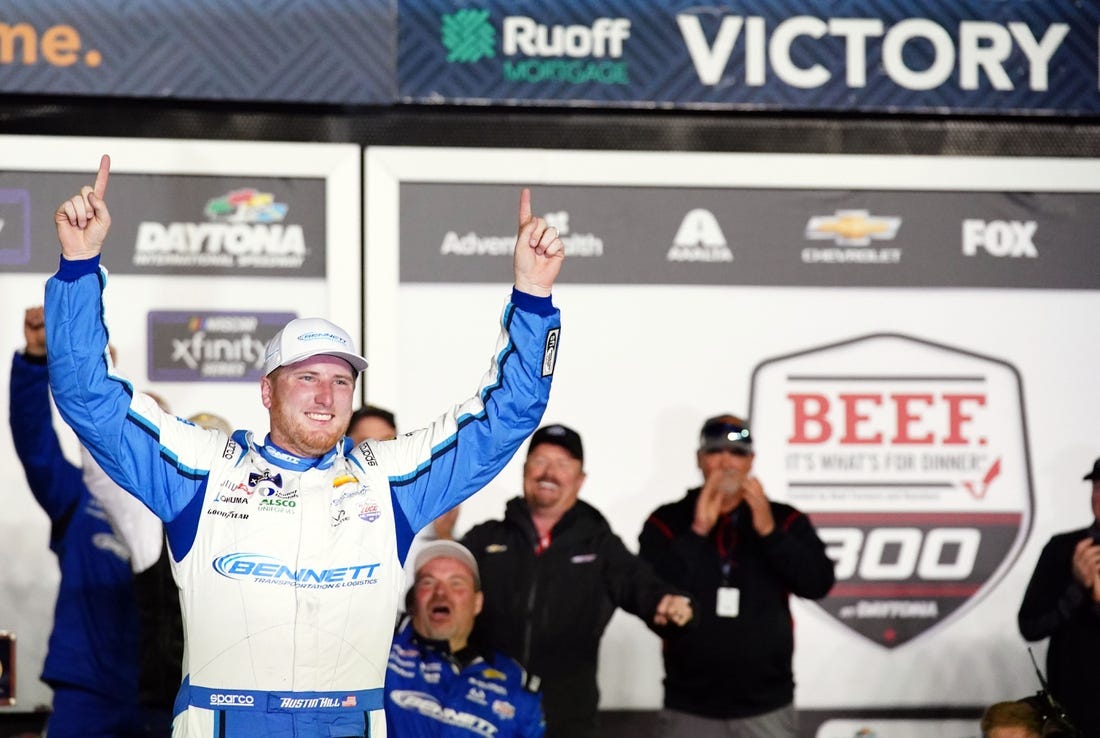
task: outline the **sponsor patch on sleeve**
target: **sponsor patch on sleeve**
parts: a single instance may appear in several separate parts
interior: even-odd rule
[[[553,374],[556,361],[560,328],[554,328],[547,333],[544,349],[544,354],[542,364],[542,376],[547,377]]]

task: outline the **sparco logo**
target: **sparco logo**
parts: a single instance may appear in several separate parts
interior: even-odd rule
[[[667,254],[667,261],[676,262],[730,262],[735,259],[716,218],[711,211],[699,208],[688,212],[682,220]]]
[[[203,213],[211,222],[175,222],[167,224],[147,221],[138,225],[133,265],[145,267],[248,267],[290,269],[301,269],[307,255],[305,239],[301,225],[283,223],[289,206],[274,201],[274,195],[249,188],[233,191],[207,202]]]
[[[247,694],[236,694],[214,693],[210,695],[210,706],[253,706],[255,703],[254,696]]]
[[[773,451],[756,465],[774,497],[792,503],[810,516],[836,565],[837,585],[819,604],[829,614],[862,635],[886,647],[897,647],[963,614],[1003,576],[1021,550],[1031,524],[1033,501],[1021,386],[1017,371],[1005,362],[903,335],[877,334],[765,361],[754,370],[750,412],[758,445]]]
[[[254,381],[260,377],[265,345],[285,323],[295,316],[290,313],[203,313],[168,311],[153,311],[148,314],[149,350],[149,379],[156,381]]]

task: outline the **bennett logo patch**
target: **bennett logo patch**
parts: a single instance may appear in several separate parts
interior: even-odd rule
[[[547,334],[544,349],[544,355],[542,365],[542,376],[544,377],[553,375],[556,362],[560,328],[551,329]]]
[[[1033,494],[1019,372],[1004,361],[903,335],[875,334],[767,360],[754,369],[750,410],[756,444],[771,451],[757,461],[761,477],[772,481],[768,494],[794,505],[810,517],[835,564],[837,584],[817,605],[857,633],[887,648],[895,648],[963,615],[1002,578],[1022,549],[1032,522]]]

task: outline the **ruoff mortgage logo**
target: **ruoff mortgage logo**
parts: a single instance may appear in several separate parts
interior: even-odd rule
[[[1033,498],[1021,384],[1016,369],[1003,361],[902,335],[876,334],[763,361],[753,372],[751,409],[757,446],[769,452],[757,458],[757,468],[775,498],[790,502],[810,516],[836,565],[837,585],[819,604],[827,613],[870,640],[892,649],[964,614],[971,605],[993,588],[1019,554],[1031,525]]]
[[[592,24],[549,25],[529,16],[504,16],[500,26],[501,78],[507,82],[560,82],[570,84],[630,84],[628,65],[622,59],[625,43],[630,36],[630,20],[625,18],[596,18]],[[497,63],[497,32],[488,9],[466,8],[441,17],[440,40],[447,53],[446,62],[464,64]]]
[[[838,210],[832,215],[815,215],[810,217],[805,228],[805,238],[809,240],[832,241],[832,246],[802,248],[801,258],[804,263],[863,264],[897,264],[901,258],[901,249],[897,247],[873,246],[874,242],[893,241],[902,223],[901,217],[872,215],[868,210],[853,209],[849,210]]]
[[[295,315],[290,313],[187,312],[175,311],[153,311],[148,314],[148,376],[151,381],[197,382],[208,381],[254,381],[260,379],[266,343]]]
[[[513,254],[516,240],[516,235],[482,235],[469,230],[464,236],[449,230],[444,236],[439,253],[444,256],[504,256],[511,258]],[[592,232],[572,233],[569,211],[548,212],[543,216],[549,226],[556,228],[565,248],[565,255],[571,257],[601,257],[604,252],[604,240]]]
[[[285,222],[289,205],[275,201],[274,194],[248,188],[235,190],[209,200],[204,207],[205,222],[177,222],[167,223],[144,221],[138,225],[133,266],[146,267],[212,267],[229,269],[254,268],[296,270],[301,268],[307,256],[305,238],[301,224]]]

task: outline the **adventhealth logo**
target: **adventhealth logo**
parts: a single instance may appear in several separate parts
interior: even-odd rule
[[[630,21],[625,18],[596,18],[591,25],[548,25],[526,16],[508,16],[502,19],[500,32],[502,57],[501,74],[505,81],[534,82],[553,81],[577,84],[592,82],[599,84],[629,84],[628,63],[619,60],[623,54],[625,42],[630,36]],[[496,59],[497,30],[492,24],[488,10],[464,9],[441,17],[441,41],[447,52],[447,61],[451,63],[474,63],[486,59]]]

